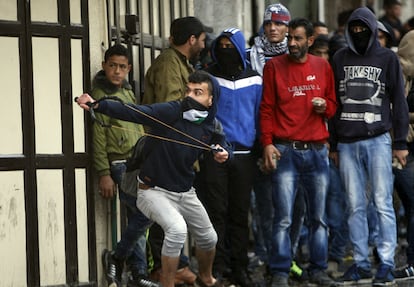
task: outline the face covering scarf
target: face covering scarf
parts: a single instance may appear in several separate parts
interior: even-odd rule
[[[368,28],[367,30],[356,33],[350,33],[352,39],[356,50],[357,50],[358,53],[362,55],[365,54],[371,36],[371,32]]]
[[[218,63],[222,70],[226,75],[234,76],[240,74],[241,70],[241,65],[242,65],[240,56],[236,48],[217,48],[216,51],[217,59]]]
[[[183,117],[184,119],[197,124],[200,124],[207,118],[208,114],[208,109],[204,106],[192,98],[188,96],[182,100],[182,105]]]

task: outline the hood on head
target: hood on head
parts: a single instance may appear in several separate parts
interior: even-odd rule
[[[371,31],[371,35],[366,51],[369,51],[372,47],[379,46],[378,37],[378,27],[377,20],[375,16],[369,8],[365,7],[362,7],[355,10],[350,16],[346,25],[345,30],[345,37],[351,50],[357,53],[355,46],[349,31],[349,24],[354,21],[361,21],[366,24],[369,30]]]
[[[239,29],[235,28],[227,28],[213,41],[211,49],[211,56],[214,62],[218,62],[217,61],[216,49],[220,39],[223,37],[227,37],[236,48],[241,58],[243,66],[243,70],[247,69],[246,68],[246,55],[245,42],[246,44],[245,38],[243,34]]]
[[[213,99],[211,107],[210,107],[208,116],[206,120],[211,121],[213,121],[217,113],[217,107],[220,96],[220,93],[221,89],[219,84],[215,77],[210,74],[208,74],[210,79],[211,79],[213,86],[212,92],[213,94]]]
[[[211,82],[212,86],[211,88],[212,102],[211,106],[207,110],[205,106],[198,102],[195,107],[193,104],[188,105],[186,102],[188,98],[187,96],[181,99],[181,107],[183,112],[185,112],[193,109],[204,112],[204,111],[208,111],[208,115],[205,118],[203,122],[212,122],[216,115],[217,111],[217,107],[220,95],[220,87],[217,81],[214,76],[203,70],[196,70],[189,75],[188,82],[191,83],[195,83],[199,84]],[[198,109],[198,105],[202,105],[202,109]],[[192,102],[197,100],[193,99],[188,101]],[[194,120],[189,120],[192,121]]]
[[[387,47],[390,48],[395,40],[395,37],[393,29],[389,24],[385,22],[377,21],[378,26],[378,30],[379,30],[386,34],[385,35],[387,38]]]

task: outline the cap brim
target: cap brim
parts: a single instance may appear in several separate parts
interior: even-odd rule
[[[211,27],[203,25],[203,28],[204,32],[209,33],[213,33],[214,29]]]

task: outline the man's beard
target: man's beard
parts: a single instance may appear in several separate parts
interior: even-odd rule
[[[195,63],[199,60],[201,51],[200,50],[197,46],[197,48],[195,47],[191,47],[190,52],[190,58],[188,60],[193,63]]]
[[[292,53],[290,47],[289,50],[289,56],[294,59],[296,60],[300,60],[300,59],[304,58],[307,53],[308,49],[308,46],[306,45],[307,46],[299,47],[298,50]]]

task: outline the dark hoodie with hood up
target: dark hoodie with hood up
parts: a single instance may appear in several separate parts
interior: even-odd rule
[[[397,55],[389,49],[380,47],[378,40],[378,29],[376,17],[368,8],[364,7],[355,10],[351,15],[346,26],[345,36],[349,46],[338,51],[333,58],[333,70],[335,75],[336,91],[339,105],[333,122],[332,135],[333,144],[331,148],[336,149],[336,142],[353,142],[378,136],[393,129],[393,149],[401,150],[406,148],[406,139],[408,128],[408,108],[404,93],[403,77]],[[349,23],[360,20],[371,30],[371,36],[364,54],[359,53],[349,31]]]
[[[213,41],[211,49],[211,56],[215,63],[206,70],[216,78],[221,88],[221,94],[218,103],[217,117],[223,125],[227,141],[231,143],[235,151],[239,148],[250,149],[253,145],[257,137],[259,130],[259,124],[258,117],[260,104],[262,96],[262,77],[248,66],[246,60],[245,38],[240,30],[236,28],[227,28]],[[238,54],[238,61],[226,59],[224,63],[218,60],[218,53],[222,52],[225,57],[225,52],[230,49],[220,49],[218,44],[222,37],[227,37],[234,46]]]
[[[170,125],[175,129],[209,145],[214,144],[218,144],[227,149],[224,134],[219,132],[217,128],[217,121],[215,117],[217,110],[217,104],[220,93],[220,89],[218,84],[214,77],[209,76],[213,83],[213,101],[212,105],[209,109],[207,118],[201,123],[194,123],[183,118],[183,108],[182,101],[176,101],[160,103],[156,103],[151,105],[129,105],[133,108],[142,112],[142,113],[133,110],[118,102],[106,100],[100,102],[96,112],[103,113],[112,117],[127,121],[138,123],[150,127],[150,134],[174,140],[188,143],[197,146],[201,146],[201,144],[162,124],[160,122]],[[157,186],[173,192],[187,192],[192,186],[195,174],[193,167],[194,164],[204,150],[174,142],[154,138],[149,136],[145,145],[150,148],[150,152],[146,154],[146,158],[141,167],[139,178],[142,182],[149,186]],[[150,117],[157,119],[159,122],[152,119]],[[141,114],[144,113],[149,116]]]

